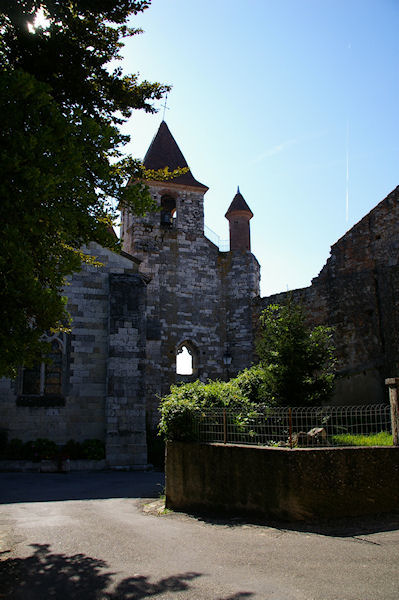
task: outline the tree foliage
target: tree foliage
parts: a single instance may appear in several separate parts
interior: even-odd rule
[[[124,74],[120,67],[110,67],[119,59],[124,37],[137,34],[139,30],[128,27],[128,19],[149,6],[149,1],[113,0],[2,0],[0,11],[0,269],[0,375],[14,375],[16,365],[23,363],[30,364],[46,349],[40,339],[45,330],[66,325],[68,318],[62,293],[65,276],[79,269],[83,256],[79,249],[91,240],[117,250],[118,244],[110,226],[116,216],[116,207],[120,202],[139,215],[155,207],[143,180],[145,173],[141,164],[130,157],[123,157],[122,151],[129,138],[119,132],[119,126],[137,109],[154,112],[153,102],[169,88],[158,83],[139,82],[137,75]],[[47,27],[28,28],[40,8],[48,20]],[[162,173],[160,178],[168,178],[170,173]]]
[[[167,88],[157,83],[139,82],[137,75],[124,75],[120,67],[110,68],[110,62],[120,60],[123,38],[137,34],[141,31],[128,26],[127,22],[130,17],[148,8],[150,1],[130,0],[3,0],[0,15],[1,38],[0,43],[0,58],[2,66],[8,69],[20,69],[34,76],[37,80],[50,85],[52,97],[67,115],[77,107],[92,118],[102,119],[109,124],[118,124],[131,115],[132,109],[142,109],[153,113],[152,99],[160,97]],[[39,27],[32,31],[38,10],[42,10],[49,23],[45,28]]]
[[[217,381],[210,381],[206,383],[198,381],[181,385],[173,385],[169,394],[161,400],[160,408],[161,418],[158,431],[167,439],[172,440],[188,441],[196,439],[195,420],[202,412],[225,408],[234,413],[236,425],[240,425],[256,408],[259,404],[264,402],[264,395],[265,371],[261,366],[256,365],[239,373],[236,377],[227,382]]]
[[[284,406],[295,406],[318,405],[328,400],[332,393],[334,382],[334,368],[335,362],[331,328],[322,326],[312,328],[307,326],[305,313],[303,307],[290,301],[285,305],[270,305],[261,313],[259,336],[257,342],[257,353],[266,374],[266,386],[269,403]]]

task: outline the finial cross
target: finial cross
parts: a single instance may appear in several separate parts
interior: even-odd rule
[[[168,94],[166,94],[165,101],[165,103],[160,106],[164,109],[163,112],[163,122],[165,119],[165,114],[166,110],[170,110],[170,109],[167,105]]]

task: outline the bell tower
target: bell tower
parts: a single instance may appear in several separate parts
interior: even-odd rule
[[[156,171],[167,167],[171,171],[181,168],[185,169],[184,173],[168,181],[145,181],[159,209],[144,216],[135,215],[122,208],[122,226],[123,250],[139,261],[138,270],[146,282],[145,349],[143,376],[143,389],[149,426],[154,428],[158,420],[158,398],[169,393],[171,384],[183,381],[218,379],[227,377],[224,355],[231,356],[230,375],[251,365],[253,349],[252,312],[251,301],[259,292],[259,265],[250,251],[249,224],[252,213],[242,196],[238,191],[226,215],[230,222],[231,252],[224,252],[204,234],[204,195],[208,188],[194,177],[180,149],[163,120],[142,162],[147,169]],[[180,362],[183,354],[190,359],[188,367]]]
[[[149,252],[159,251],[172,238],[182,233],[195,238],[203,235],[204,227],[204,195],[209,188],[195,179],[179,147],[166,124],[163,120],[144,157],[143,163],[146,169],[155,171],[167,168],[171,171],[178,169],[188,169],[185,173],[167,181],[146,181],[152,196],[159,206],[159,212],[149,214],[144,217],[138,217],[132,214],[126,209],[122,209],[121,220],[121,233],[123,240],[123,250],[146,262]],[[144,256],[139,256],[144,252]]]

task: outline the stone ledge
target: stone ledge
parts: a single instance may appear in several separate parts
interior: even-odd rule
[[[69,460],[69,469],[66,468],[59,470],[58,460],[50,461],[51,460],[33,462],[35,461],[17,460],[0,460],[0,472],[57,472],[80,471],[91,471],[104,470],[108,468],[105,460]]]

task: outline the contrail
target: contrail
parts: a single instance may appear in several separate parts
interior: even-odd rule
[[[348,222],[349,218],[349,121],[347,121],[346,136],[346,222]]]

